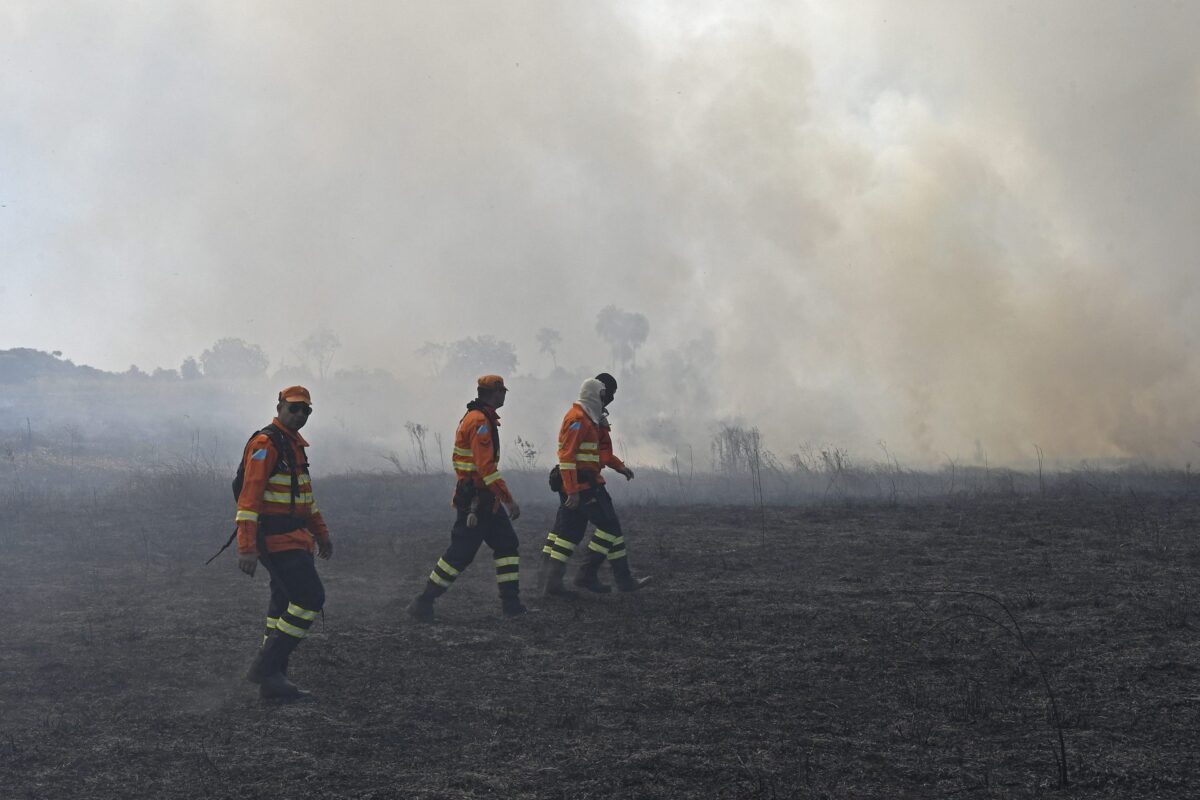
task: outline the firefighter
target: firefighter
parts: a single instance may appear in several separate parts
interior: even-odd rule
[[[456,432],[453,453],[453,465],[458,479],[452,503],[456,513],[449,546],[433,568],[423,591],[409,607],[409,613],[417,622],[430,623],[434,618],[434,601],[448,589],[473,560],[481,544],[486,542],[492,550],[503,615],[515,618],[528,612],[519,597],[519,542],[511,523],[520,517],[520,507],[510,492],[498,468],[500,444],[498,430],[500,424],[497,410],[504,405],[507,389],[501,376],[485,375],[477,380],[477,398],[469,403]]]
[[[574,579],[575,586],[600,594],[609,593],[611,588],[600,580],[598,570],[605,561],[610,564],[618,591],[635,592],[649,583],[650,577],[634,577],[630,569],[624,535],[601,471],[607,466],[632,481],[634,474],[614,453],[610,436],[607,407],[615,397],[617,382],[610,374],[602,373],[582,384],[579,400],[566,413],[560,429],[558,455],[561,480],[560,504],[554,525],[543,548],[543,568],[547,574],[545,592],[549,595],[571,595],[562,582],[570,558],[582,541],[589,521],[595,529],[585,555],[585,561]]]
[[[287,678],[289,656],[300,643],[324,606],[325,592],[315,566],[314,551],[323,559],[330,559],[334,550],[327,526],[314,500],[305,449],[309,445],[299,433],[312,411],[311,393],[302,386],[291,386],[279,392],[276,416],[272,423],[250,439],[244,450],[236,514],[238,567],[252,577],[260,561],[270,576],[270,599],[266,621],[266,635],[246,677],[259,685],[260,696],[266,699],[294,700],[309,696]]]

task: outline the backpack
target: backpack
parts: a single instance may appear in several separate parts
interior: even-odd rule
[[[235,501],[239,498],[244,484],[245,474],[245,453],[250,443],[260,434],[266,435],[274,446],[278,454],[276,463],[271,471],[273,472],[282,466],[288,470],[291,478],[291,511],[295,510],[295,500],[299,493],[298,471],[296,466],[293,452],[282,431],[272,424],[252,434],[243,447],[243,455],[239,462],[238,468],[231,485]],[[210,563],[230,546],[237,536],[237,526],[233,531],[225,543],[205,564]]]

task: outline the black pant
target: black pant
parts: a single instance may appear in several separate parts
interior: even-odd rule
[[[275,629],[299,639],[304,638],[318,613],[322,610],[325,600],[325,590],[316,569],[313,554],[303,550],[289,550],[260,556],[260,560],[270,575],[270,598],[267,615],[267,631]]]
[[[430,592],[439,594],[447,590],[457,578],[473,561],[481,545],[486,542],[492,550],[495,562],[497,583],[501,595],[516,595],[519,591],[519,540],[506,511],[501,507],[493,511],[490,503],[481,503],[475,527],[467,527],[468,512],[459,509],[451,533],[451,543],[430,574]]]
[[[580,491],[580,505],[573,510],[560,503],[553,529],[549,534],[542,553],[563,562],[567,561],[583,539],[589,522],[596,527],[587,549],[614,561],[626,557],[625,542],[620,522],[611,498],[605,486],[601,485]],[[564,504],[568,495],[560,493],[561,500]]]

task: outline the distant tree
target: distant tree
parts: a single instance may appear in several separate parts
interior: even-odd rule
[[[259,346],[249,344],[238,338],[221,338],[212,347],[201,354],[200,361],[205,377],[217,379],[247,379],[264,377],[270,360]]]
[[[548,328],[541,328],[538,332],[536,337],[539,345],[539,352],[545,354],[549,354],[556,371],[558,367],[556,356],[556,351],[557,347],[561,342],[561,334],[556,330]]]
[[[326,377],[336,352],[341,346],[340,340],[329,328],[322,328],[301,341],[297,350],[297,354],[310,370],[314,372],[322,379]]]
[[[155,380],[168,381],[180,380],[180,374],[177,370],[159,367],[151,373],[151,378]]]
[[[129,367],[126,371],[122,373],[122,377],[139,379],[143,379],[149,377],[146,372],[142,370],[135,364]]]
[[[426,361],[430,368],[430,372],[433,377],[439,377],[444,367],[448,348],[446,344],[428,341],[415,351],[416,355]]]
[[[615,366],[629,366],[636,368],[636,351],[647,339],[649,332],[649,323],[645,316],[639,313],[621,310],[614,305],[608,305],[598,313],[595,328],[597,334],[609,345]]]
[[[195,358],[188,356],[182,363],[179,369],[180,376],[184,380],[194,380],[202,377],[202,372]]]
[[[446,345],[444,371],[449,375],[456,378],[471,378],[490,373],[509,375],[515,370],[518,360],[514,345],[487,335],[477,337],[465,338]]]

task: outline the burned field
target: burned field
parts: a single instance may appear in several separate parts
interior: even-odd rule
[[[266,599],[265,579],[238,574],[228,553],[208,568],[202,564],[229,527],[231,504],[216,483],[210,495],[181,497],[167,486],[144,486],[79,502],[10,509],[0,537],[0,791],[4,798],[874,797],[1195,797],[1200,783],[1200,650],[1196,646],[1199,502],[1191,494],[1070,493],[958,496],[896,504],[845,503],[766,509],[731,507],[624,506],[634,568],[655,575],[655,586],[637,595],[550,602],[532,596],[537,556],[553,510],[529,505],[521,522],[524,589],[538,612],[516,621],[501,620],[486,550],[438,606],[439,624],[417,627],[402,612],[444,545],[450,520],[435,489],[403,492],[381,477],[326,479],[318,488],[339,549],[322,570],[329,596],[325,616],[293,661],[292,677],[318,695],[318,702],[264,707],[241,677],[259,638]]]

